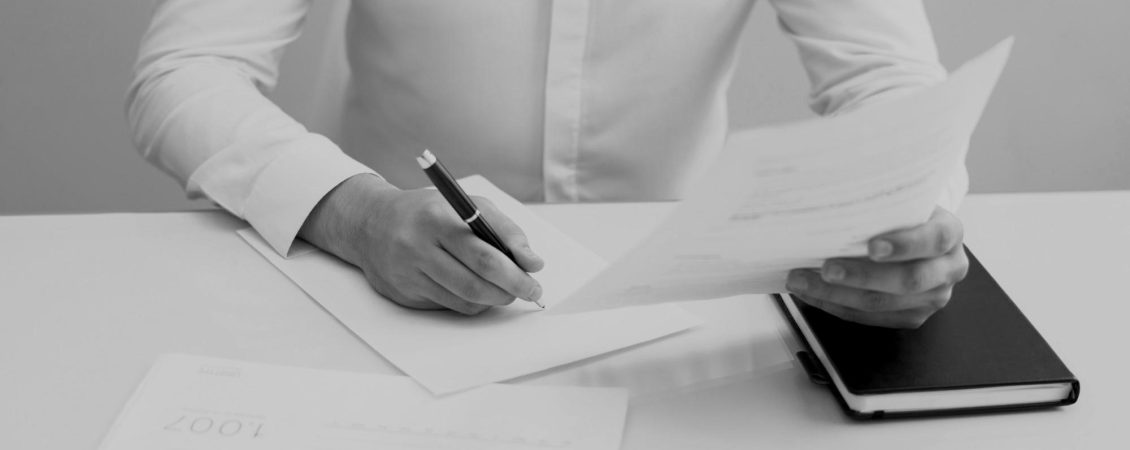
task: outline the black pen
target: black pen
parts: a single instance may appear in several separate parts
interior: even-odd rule
[[[417,161],[431,182],[454,209],[462,220],[469,225],[475,235],[504,254],[517,265],[517,261],[512,253],[482,215],[480,210],[438,159],[429,150],[425,150],[421,157],[417,157]],[[539,301],[534,299],[533,303],[544,309],[546,307]]]

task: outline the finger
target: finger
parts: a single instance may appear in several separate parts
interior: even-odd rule
[[[844,320],[871,326],[900,329],[916,329],[923,325],[926,321],[937,310],[923,309],[917,309],[886,312],[866,312],[848,308],[838,304],[804,296],[798,296],[800,300],[808,304]]]
[[[816,271],[800,270],[789,274],[788,287],[789,291],[818,301],[841,306],[862,313],[889,312],[914,309],[925,306],[917,296],[903,296],[886,293],[830,284],[823,281]]]
[[[960,256],[964,256],[963,252],[951,252],[940,257],[895,263],[880,263],[858,258],[826,260],[820,271],[821,279],[831,284],[896,294],[914,294],[928,291],[944,285],[951,285],[960,280],[965,271]]]
[[[375,290],[382,296],[396,304],[407,308],[421,310],[429,310],[444,309],[444,307],[418,295],[413,295],[397,288],[376,274],[366,271],[365,275],[371,287]],[[419,285],[419,281],[412,284]],[[414,291],[419,289],[411,289]]]
[[[527,272],[539,272],[544,266],[544,260],[532,250],[525,234],[517,224],[504,214],[488,199],[476,196],[475,201],[480,207],[482,212],[504,243],[514,256],[519,266]]]
[[[459,298],[469,302],[486,305],[497,306],[510,304],[514,300],[514,296],[476,274],[444,249],[437,246],[424,260],[421,270],[431,279]],[[474,238],[470,235],[468,241]]]
[[[871,260],[883,262],[904,261],[940,256],[949,252],[953,249],[960,246],[963,240],[963,225],[957,217],[945,209],[938,207],[928,221],[920,225],[883,234],[870,240],[868,244],[868,254]]]
[[[469,233],[453,233],[441,239],[441,246],[445,250],[476,276],[485,280],[508,294],[509,299],[516,297],[532,301],[540,299],[542,291],[540,284],[524,271],[507,258],[504,254],[490,245]]]
[[[447,289],[433,279],[421,270],[420,274],[423,279],[421,296],[436,304],[459,313],[470,316],[479,314],[491,308],[489,305],[474,303],[464,300]]]

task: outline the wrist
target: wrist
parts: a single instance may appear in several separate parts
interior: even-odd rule
[[[385,203],[388,195],[400,190],[382,178],[373,174],[359,174],[346,179],[325,195],[311,211],[299,232],[299,236],[316,246],[335,255],[352,264],[359,265],[359,252],[355,251],[355,243],[359,242],[369,216]]]

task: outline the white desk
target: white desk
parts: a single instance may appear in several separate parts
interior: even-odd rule
[[[241,241],[232,231],[243,225],[221,213],[0,217],[0,449],[93,449],[154,358],[163,352],[181,352],[332,369],[390,372],[394,370]],[[631,404],[624,449],[832,447],[867,448],[1104,448],[1130,441],[1123,423],[1130,396],[1125,343],[1130,342],[1130,303],[1125,282],[1130,279],[1130,192],[970,196],[961,214],[966,223],[968,243],[1083,383],[1079,404],[1061,409],[1016,414],[857,424],[845,418],[824,388],[811,385],[799,368],[787,367],[689,393],[647,397]],[[607,257],[623,251],[630,235],[671,208],[664,204],[536,206],[536,210]]]

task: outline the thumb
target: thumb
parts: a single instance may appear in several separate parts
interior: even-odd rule
[[[490,200],[476,196],[475,201],[481,208],[488,221],[498,234],[504,244],[514,256],[518,265],[527,272],[539,272],[544,266],[544,260],[531,248],[527,237],[518,225],[496,208]]]

